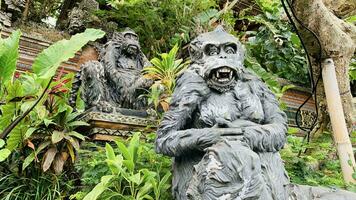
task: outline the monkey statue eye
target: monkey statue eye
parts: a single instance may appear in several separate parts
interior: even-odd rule
[[[228,54],[234,54],[235,53],[235,49],[233,47],[229,46],[225,48],[225,52]]]
[[[219,51],[217,47],[213,46],[212,45],[209,49],[208,54],[210,56],[218,55],[219,53]]]
[[[216,51],[210,51],[209,53],[209,57],[210,56],[218,55],[218,52]]]

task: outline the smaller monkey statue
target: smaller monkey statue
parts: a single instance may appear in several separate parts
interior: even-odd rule
[[[141,70],[145,67],[151,65],[141,50],[138,40],[137,34],[127,27],[124,32],[117,32],[113,34],[112,39],[105,44],[104,47],[100,53],[99,61],[89,61],[83,64],[80,71],[77,74],[73,83],[73,88],[71,92],[70,105],[74,107],[76,100],[77,92],[80,91],[81,96],[84,101],[86,106],[86,110],[90,108],[105,112],[114,112],[116,108],[123,108],[139,110],[143,110],[147,109],[147,101],[143,95],[153,83],[153,81],[145,78],[141,75]]]

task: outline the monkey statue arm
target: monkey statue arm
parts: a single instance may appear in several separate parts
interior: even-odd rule
[[[217,128],[217,127],[197,129],[193,128],[187,130],[192,115],[202,101],[208,94],[210,90],[203,79],[195,73],[187,71],[177,80],[177,86],[173,95],[169,111],[165,115],[157,132],[156,145],[156,151],[165,155],[173,157],[181,156],[183,154],[192,150],[202,150],[218,142],[222,135],[236,135],[241,134],[241,129]]]
[[[244,136],[245,140],[250,146],[253,150],[261,152],[275,152],[280,150],[284,145],[286,140],[287,124],[287,119],[285,113],[280,110],[278,101],[273,93],[259,80],[253,84],[254,90],[257,90],[257,93],[261,100],[265,117],[262,125],[250,126],[244,128]]]

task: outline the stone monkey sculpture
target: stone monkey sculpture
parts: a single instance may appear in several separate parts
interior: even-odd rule
[[[356,199],[356,193],[341,190],[332,190],[327,188],[297,185],[290,184],[280,156],[279,151],[286,143],[287,121],[285,113],[280,110],[277,99],[273,94],[259,78],[243,66],[244,56],[244,49],[235,37],[226,32],[219,26],[215,31],[202,34],[192,41],[190,47],[191,65],[178,79],[169,110],[165,114],[157,132],[156,145],[156,151],[174,158],[173,169],[173,195],[176,200],[285,200],[347,200]]]
[[[81,89],[81,96],[86,105],[86,109],[95,108],[101,111],[108,112],[114,111],[114,108],[123,108],[143,110],[147,108],[147,100],[141,95],[152,85],[153,81],[144,78],[141,74],[142,69],[150,64],[146,57],[142,52],[138,40],[138,36],[130,29],[126,29],[125,31],[118,33],[114,33],[112,39],[106,43],[99,56],[99,61],[90,61],[82,65],[80,72],[78,72],[73,83],[73,90],[71,93],[70,103],[73,107],[75,104],[77,91]]]
[[[261,80],[243,66],[244,56],[244,49],[235,37],[227,33],[220,27],[214,31],[202,34],[191,42],[190,49],[192,64],[178,79],[176,88],[171,101],[170,109],[164,116],[157,133],[156,146],[157,152],[174,157],[173,178],[173,194],[175,199],[180,200],[192,199],[197,200],[259,199],[264,200],[287,200],[287,191],[285,187],[288,183],[288,178],[278,151],[283,147],[286,140],[287,124],[286,115],[279,108],[278,102],[272,93]]]

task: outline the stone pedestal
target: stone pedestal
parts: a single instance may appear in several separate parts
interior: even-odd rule
[[[89,111],[84,114],[80,119],[90,124],[90,127],[83,128],[79,131],[89,136],[94,140],[112,141],[118,138],[123,138],[131,136],[133,132],[139,132],[148,133],[156,130],[157,120],[150,116],[144,111],[139,111],[127,109],[122,109],[122,113],[107,113],[95,111]]]

